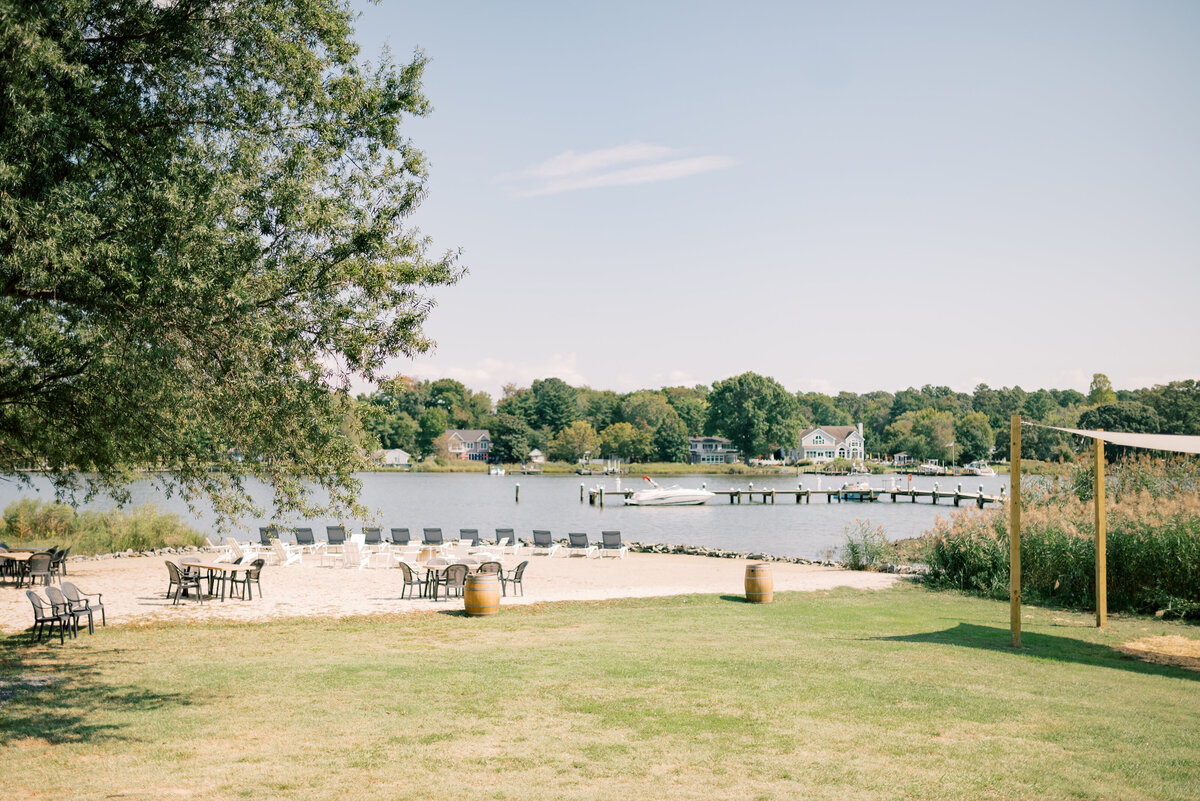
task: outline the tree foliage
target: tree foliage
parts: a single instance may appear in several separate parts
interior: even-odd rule
[[[794,444],[801,424],[796,399],[774,379],[749,372],[715,383],[708,397],[709,408],[706,428],[707,432],[727,437],[746,458],[766,453],[773,446]]]
[[[554,436],[551,442],[549,451],[551,458],[563,461],[574,462],[584,458],[588,454],[595,454],[599,452],[600,446],[600,439],[591,424],[585,421],[575,421]]]
[[[173,2],[69,0],[53,3],[0,1],[0,293],[0,468],[40,465],[65,493],[86,473],[95,487],[119,491],[132,465],[159,465],[186,495],[209,494],[220,512],[233,513],[250,505],[243,481],[252,474],[273,484],[278,507],[308,507],[304,478],[327,490],[334,506],[353,505],[360,454],[347,430],[344,391],[354,373],[374,380],[390,357],[423,353],[431,344],[420,329],[432,306],[429,289],[453,283],[461,274],[453,254],[431,258],[425,238],[405,223],[425,193],[425,158],[401,134],[402,119],[429,111],[419,84],[425,62],[360,64],[347,5],[336,0],[177,0]]]

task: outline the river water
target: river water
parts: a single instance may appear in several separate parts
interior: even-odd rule
[[[790,498],[779,498],[776,504],[731,504],[721,495],[700,507],[629,507],[611,496],[602,509],[580,501],[580,484],[617,489],[617,480],[611,477],[549,476],[503,476],[388,472],[360,474],[362,503],[375,513],[371,521],[347,520],[243,519],[235,529],[217,529],[212,511],[201,507],[193,513],[179,497],[169,498],[151,481],[139,481],[132,485],[133,506],[148,503],[175,514],[216,539],[230,533],[242,540],[270,522],[309,525],[321,539],[326,525],[346,524],[352,532],[363,524],[410,528],[416,538],[423,527],[440,527],[449,538],[461,528],[476,528],[487,538],[498,527],[511,528],[526,539],[534,528],[551,530],[557,540],[570,531],[585,531],[596,541],[601,530],[620,530],[625,541],[695,545],[818,559],[836,553],[844,541],[844,528],[858,519],[881,525],[891,541],[919,535],[939,518],[959,512],[945,500],[937,507],[928,502],[826,503],[823,497],[808,504],[797,504]],[[772,476],[686,475],[663,480],[659,484],[718,489],[795,489],[799,480],[808,489],[817,489],[817,477],[790,475]],[[961,482],[964,491],[997,495],[1008,488],[1008,477],[911,477],[875,475],[869,478],[872,487],[887,488],[894,482],[899,488],[932,489],[936,481],[942,491],[951,491]],[[18,497],[53,498],[47,481],[35,477],[32,488],[19,486],[15,480],[0,478],[0,509]],[[261,504],[271,497],[267,487],[252,482],[251,492]],[[839,488],[845,477],[823,477],[821,487]],[[87,508],[108,509],[115,504],[100,498]],[[640,488],[641,480],[624,478],[624,488]],[[976,507],[965,501],[963,511]],[[520,484],[520,502],[514,500]]]

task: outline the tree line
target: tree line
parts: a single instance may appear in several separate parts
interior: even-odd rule
[[[1074,390],[976,387],[971,394],[931,385],[892,392],[841,393],[789,392],[775,379],[749,372],[706,385],[665,387],[623,393],[571,385],[556,377],[534,380],[529,387],[505,386],[498,401],[453,379],[426,381],[403,377],[381,383],[377,391],[355,398],[365,431],[383,448],[400,448],[419,457],[435,455],[446,429],[488,429],[493,443],[493,460],[519,464],[536,448],[556,460],[571,462],[590,456],[634,461],[687,462],[689,436],[714,435],[728,438],[744,457],[766,456],[797,444],[800,431],[815,426],[863,424],[868,453],[889,455],[905,451],[911,459],[961,463],[1008,454],[1011,414],[1052,426],[1159,433],[1200,434],[1200,387],[1194,379],[1134,390],[1115,390],[1105,375],[1095,373],[1087,394]],[[1077,446],[1063,433],[1033,427],[1023,434],[1023,453],[1028,459],[1073,460]]]

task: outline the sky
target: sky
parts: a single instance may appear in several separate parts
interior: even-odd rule
[[[969,392],[977,385],[1086,389],[1093,373],[1103,372],[1121,389],[1200,376],[1200,2],[1179,2],[736,2],[353,2],[364,58],[376,59],[385,45],[401,61],[420,48],[430,60],[423,83],[434,112],[406,124],[406,134],[429,157],[429,195],[412,219],[438,252],[461,248],[468,274],[457,286],[440,290],[425,331],[439,342],[435,353],[391,365],[395,373],[424,378],[451,377],[498,397],[502,386],[555,375],[573,384],[620,391],[711,382],[750,370],[772,376],[791,391],[891,391],[931,383]]]

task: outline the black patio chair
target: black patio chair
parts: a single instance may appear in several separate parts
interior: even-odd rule
[[[274,525],[265,527],[259,527],[260,544],[265,548],[270,549],[272,546],[272,541],[277,537]]]
[[[185,592],[187,588],[194,587],[197,599],[203,604],[203,592],[200,586],[200,574],[193,574],[183,575],[176,563],[170,560],[165,560],[169,576],[169,584],[167,592],[167,597],[172,597],[172,588],[174,588],[173,599],[173,605],[177,604],[181,594]]]
[[[89,634],[94,633],[94,628],[90,622],[90,613],[84,609],[76,610],[65,595],[59,588],[52,586],[45,586],[45,592],[53,610],[62,616],[71,626],[72,635],[77,637],[79,626],[79,618],[86,616],[89,618]]]
[[[383,544],[381,532],[381,529],[377,527],[363,527],[364,539],[365,546],[380,546]]]
[[[501,545],[506,539],[510,540],[509,544],[512,545],[516,544],[514,529],[510,528],[496,528],[495,531],[496,544]]]
[[[438,578],[434,593],[434,600],[438,599],[440,588],[444,588],[446,599],[450,597],[452,592],[458,596],[462,596],[464,591],[466,578],[470,568],[464,564],[454,564],[446,567]]]
[[[344,546],[345,542],[345,528],[342,526],[327,526],[327,538],[328,546],[331,548]]]
[[[408,545],[411,541],[411,536],[409,528],[390,528],[391,541],[394,545]]]
[[[523,574],[530,561],[526,560],[520,563],[510,572],[506,576],[502,571],[501,576],[502,594],[507,596],[507,588],[510,584],[521,590],[520,595],[523,595]]]
[[[86,609],[88,613],[89,625],[89,633],[94,632],[94,611],[101,611],[102,625],[106,626],[106,618],[104,606],[102,602],[102,593],[83,593],[77,586],[70,582],[62,582],[60,587],[70,603],[73,611]],[[96,601],[88,600],[92,597],[96,597]]]
[[[502,571],[502,566],[500,562],[496,561],[486,561],[479,565],[479,566],[476,570],[476,574],[481,575],[495,575],[499,578]]]
[[[443,538],[442,532],[440,528],[423,528],[424,544],[429,545],[440,546],[445,544]]]
[[[262,595],[260,577],[262,569],[266,561],[260,558],[252,561],[240,580],[235,572],[230,578],[230,594],[231,598],[238,585],[242,587],[239,597],[243,600],[252,600],[253,594],[250,585],[253,584],[259,587],[260,599]]]
[[[316,546],[315,538],[311,528],[303,527],[294,529],[294,534],[297,545],[304,547],[312,548]]]
[[[460,543],[465,542],[471,547],[477,547],[480,542],[480,537],[477,529],[469,528],[460,528],[459,539]]]
[[[51,573],[57,576],[61,583],[61,578],[66,575],[65,567],[67,558],[73,546],[68,546],[66,549],[58,551],[53,554],[53,559],[51,565]]]
[[[54,556],[48,552],[40,552],[32,555],[25,563],[24,570],[18,578],[18,588],[28,579],[31,588],[39,577],[45,586],[49,585],[54,577],[51,568]]]
[[[425,583],[423,579],[419,578],[413,568],[404,561],[400,561],[399,566],[401,570],[403,581],[401,599],[405,598],[405,593],[411,588],[416,588],[419,597],[424,597],[425,593]]]
[[[65,634],[67,630],[68,618],[61,610],[55,608],[31,590],[27,590],[26,594],[32,604],[35,618],[34,625],[31,631],[31,643],[36,635],[36,641],[40,642],[42,637],[46,630],[46,624],[50,626],[49,633],[53,634],[55,624],[59,626],[60,644],[65,642]]]

